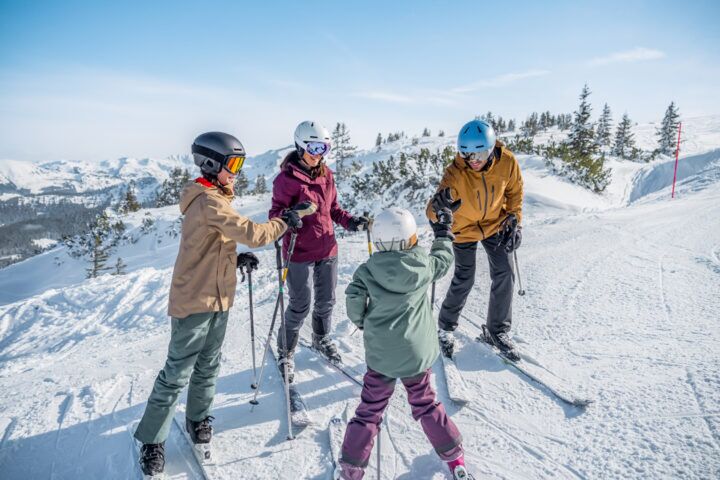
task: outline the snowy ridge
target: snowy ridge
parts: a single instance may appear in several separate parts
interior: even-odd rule
[[[523,246],[518,254],[527,296],[514,298],[514,333],[523,351],[596,402],[586,409],[570,407],[513,370],[473,340],[480,332],[474,324],[460,321],[456,361],[473,401],[461,408],[448,398],[441,367],[435,364],[434,388],[463,434],[468,461],[477,478],[699,478],[720,476],[720,303],[720,198],[717,150],[687,154],[675,200],[669,201],[668,158],[652,164],[618,164],[610,190],[596,196],[548,173],[539,157],[520,156],[527,191]],[[86,262],[70,258],[63,246],[0,270],[0,469],[4,478],[132,478],[136,472],[126,426],[140,417],[157,371],[165,359],[170,325],[165,314],[171,273],[177,250],[177,206],[141,210],[124,219],[136,241],[120,245],[112,258],[120,255],[128,265],[126,275],[85,279]],[[358,399],[358,387],[302,347],[297,353],[298,386],[316,423],[287,443],[282,381],[276,370],[268,364],[259,405],[250,413],[252,371],[246,284],[239,284],[229,323],[214,408],[218,478],[328,478],[333,468],[325,425]],[[398,387],[383,430],[383,478],[444,479],[447,473],[407,408],[403,388]],[[337,295],[333,331],[345,363],[355,371],[365,371],[362,336],[346,318],[343,292],[357,266],[367,258],[365,235],[347,235],[340,240]],[[257,250],[262,266],[253,276],[258,356],[267,333],[277,291],[273,247]],[[483,258],[479,258],[475,288],[463,313],[480,325],[486,316],[489,279]],[[384,145],[381,152],[363,152],[360,159],[366,169],[375,160],[402,149],[438,147],[455,142],[451,137],[425,137],[414,147],[410,141]],[[236,199],[234,208],[258,221],[266,219],[270,195]],[[273,171],[283,156],[283,148],[265,157],[256,173]],[[427,247],[432,236],[421,220],[420,244]],[[438,282],[437,299],[443,300],[451,275]],[[148,215],[155,219],[154,228],[141,234],[143,219]],[[129,161],[103,167],[119,173],[133,164]],[[172,478],[196,478],[192,471],[179,469]],[[414,206],[420,220],[423,206]]]

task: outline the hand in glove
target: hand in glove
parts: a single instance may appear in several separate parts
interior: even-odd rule
[[[244,252],[237,255],[237,268],[243,271],[248,271],[257,270],[259,263],[259,261],[255,254],[251,252]]]
[[[436,214],[443,209],[448,209],[452,212],[454,212],[461,206],[462,200],[460,199],[453,201],[451,190],[448,186],[447,188],[437,192],[432,198],[431,202],[431,206],[433,210]]]
[[[353,232],[362,231],[367,229],[370,221],[366,216],[355,216],[350,219],[348,226],[348,230]]]
[[[456,239],[452,231],[453,216],[452,211],[448,208],[444,208],[436,212],[438,222],[430,222],[435,238],[448,238],[452,240]]]
[[[287,225],[291,229],[298,229],[302,227],[302,222],[301,217],[303,217],[315,213],[317,206],[311,202],[307,201],[298,204],[291,208],[284,210],[280,217]]]
[[[521,245],[522,237],[522,228],[518,223],[516,216],[513,214],[509,214],[501,224],[498,234],[500,238],[500,244],[509,255],[511,253]]]
[[[462,199],[453,200],[450,188],[448,187],[436,193],[431,200],[431,205],[437,217],[437,222],[430,222],[436,239],[444,237],[452,240],[456,239],[451,231],[453,222],[453,212],[457,210],[462,204]]]

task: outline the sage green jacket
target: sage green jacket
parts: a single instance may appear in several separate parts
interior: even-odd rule
[[[366,362],[368,367],[388,377],[401,378],[414,376],[430,368],[439,355],[437,329],[427,292],[432,282],[443,277],[449,269],[454,259],[450,239],[442,238],[434,241],[430,254],[418,246],[405,251],[376,252],[354,272],[353,280],[346,289],[346,305],[349,319],[363,330]]]

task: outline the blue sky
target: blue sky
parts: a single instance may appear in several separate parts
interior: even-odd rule
[[[607,101],[616,120],[626,111],[635,122],[658,120],[672,99],[685,117],[720,113],[720,2],[607,1],[603,2],[429,2],[326,2],[38,1],[0,0],[0,158],[37,161],[60,159],[98,160],[122,156],[161,156],[187,152],[194,136],[207,130],[223,130],[238,136],[251,154],[289,144],[294,126],[303,119],[314,119],[331,127],[336,121],[346,122],[356,145],[369,148],[378,132],[405,130],[410,136],[428,128],[453,133],[466,121],[487,110],[520,120],[533,111],[571,112],[584,82],[590,83],[595,114]]]

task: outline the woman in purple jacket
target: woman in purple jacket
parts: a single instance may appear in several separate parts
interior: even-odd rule
[[[285,313],[285,322],[287,346],[283,344],[282,331],[278,335],[279,370],[284,375],[284,364],[287,363],[288,381],[293,382],[294,363],[293,358],[294,350],[298,342],[299,332],[310,309],[311,282],[314,288],[314,303],[312,317],[312,346],[331,361],[340,363],[341,359],[336,346],[329,337],[332,312],[335,301],[335,291],[337,279],[337,243],[335,239],[333,222],[339,224],[349,231],[358,231],[367,228],[368,219],[362,216],[354,217],[339,206],[333,173],[325,164],[324,157],[330,152],[331,144],[329,132],[317,122],[305,121],[297,126],[294,135],[296,150],[289,153],[282,162],[280,174],[274,179],[272,205],[269,218],[281,217],[283,211],[300,202],[310,201],[317,205],[316,213],[303,219],[303,226],[298,230],[294,251],[289,263],[288,278],[289,304]],[[290,235],[285,235],[283,245],[283,253],[287,256]]]

